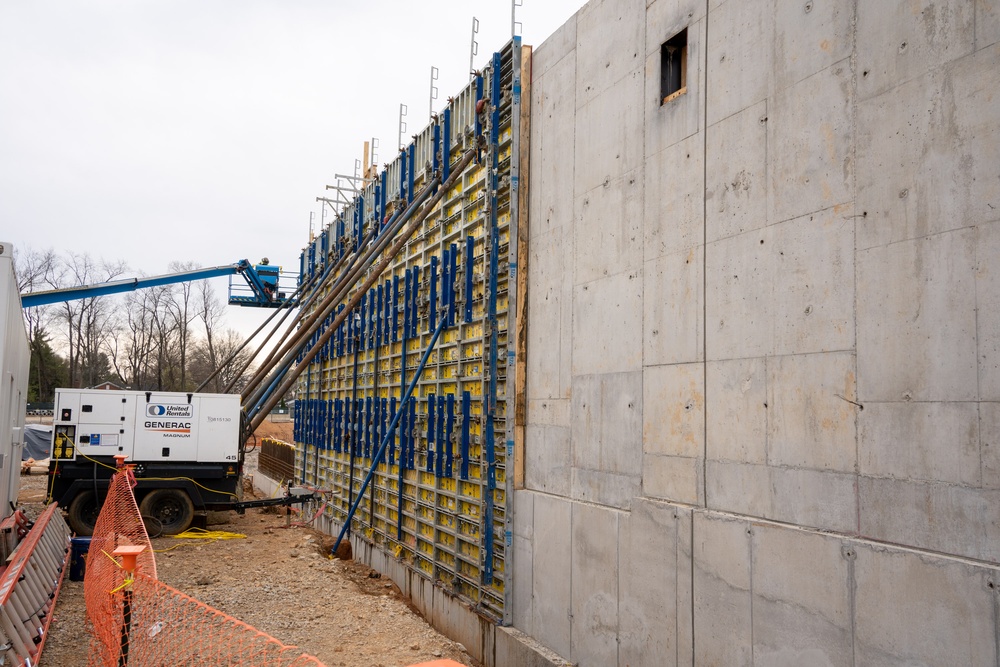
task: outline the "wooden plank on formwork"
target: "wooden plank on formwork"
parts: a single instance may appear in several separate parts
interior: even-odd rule
[[[515,338],[516,344],[515,387],[514,461],[513,465],[515,490],[524,488],[524,443],[526,420],[526,347],[528,327],[527,312],[529,215],[528,196],[530,144],[531,88],[531,66],[532,46],[522,46],[521,75],[520,136],[518,163],[519,175],[517,237],[517,255],[518,269],[516,283],[516,296],[517,310],[515,318]]]

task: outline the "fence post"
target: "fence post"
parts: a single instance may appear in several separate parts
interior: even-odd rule
[[[137,556],[145,550],[144,545],[134,546],[120,546],[113,551],[113,555],[122,557],[121,567],[127,572],[123,586],[123,617],[120,635],[120,651],[118,661],[118,667],[124,667],[128,665],[130,631],[131,629],[132,601],[133,593],[131,589],[131,585],[135,578]]]

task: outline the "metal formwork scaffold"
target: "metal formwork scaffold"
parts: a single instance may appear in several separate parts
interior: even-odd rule
[[[311,360],[299,354],[298,362],[307,364],[298,381],[295,418],[296,474],[301,482],[333,490],[333,499],[325,511],[326,520],[377,546],[474,605],[482,613],[500,622],[510,622],[511,502],[513,488],[515,332],[522,46],[515,36],[381,173],[368,175],[357,196],[302,253],[300,283],[315,282],[314,294],[304,294],[303,321],[339,288],[342,292],[304,349],[320,349]],[[396,234],[396,223],[419,224],[403,245],[400,239],[379,251],[362,275],[352,276],[362,256],[386,234]],[[418,372],[411,398],[401,402]],[[344,525],[353,504],[356,508],[349,525]]]

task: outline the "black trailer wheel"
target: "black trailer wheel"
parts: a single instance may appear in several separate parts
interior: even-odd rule
[[[70,503],[68,510],[68,520],[71,528],[78,536],[92,536],[101,507],[93,491],[87,490],[77,494]]]
[[[151,517],[159,522],[162,527],[162,534],[171,535],[183,532],[189,528],[194,518],[194,506],[189,496],[184,490],[176,489],[156,489],[148,493],[140,503],[140,515]]]

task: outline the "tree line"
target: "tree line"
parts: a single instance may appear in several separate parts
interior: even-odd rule
[[[24,309],[31,351],[28,402],[52,400],[55,387],[83,388],[109,381],[130,389],[146,391],[193,391],[225,363],[203,391],[222,392],[231,382],[238,391],[249,378],[249,350],[238,351],[245,341],[239,333],[224,326],[224,304],[209,281],[202,280],[142,289],[120,295],[98,296]],[[23,293],[105,282],[127,277],[128,269],[126,262],[97,259],[86,253],[26,250],[13,255],[19,291]],[[172,262],[168,269],[173,273],[199,268],[193,263]],[[225,364],[234,353],[233,363]]]

